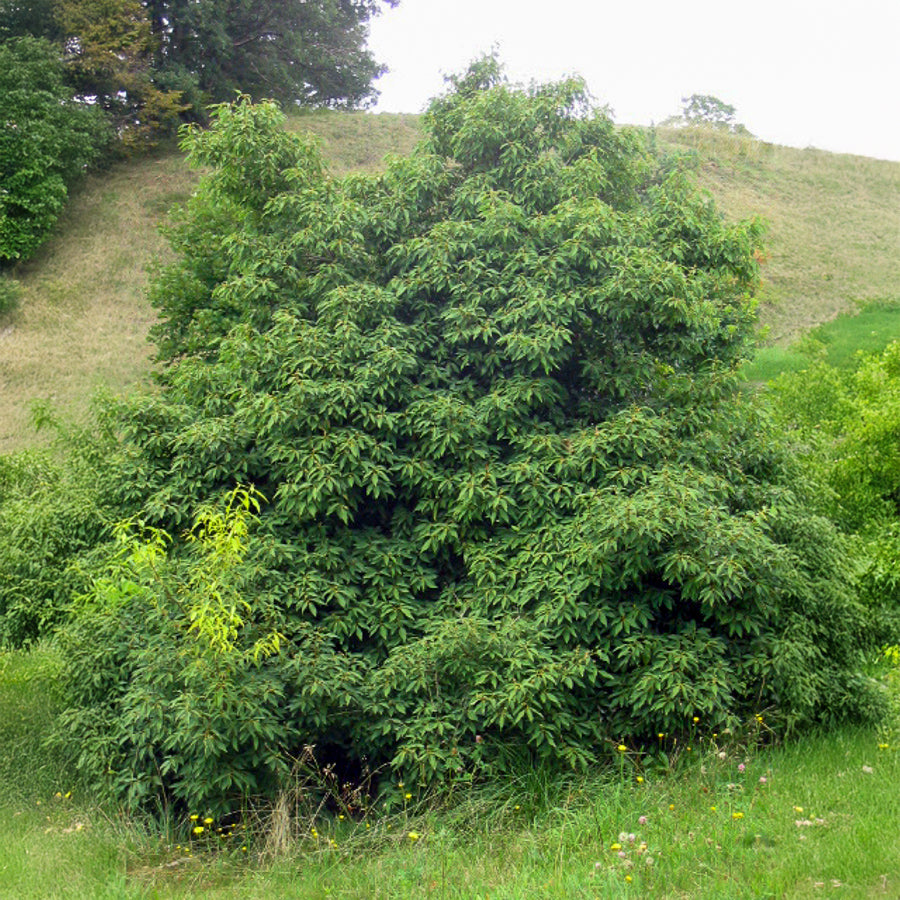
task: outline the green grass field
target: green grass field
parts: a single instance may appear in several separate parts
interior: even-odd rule
[[[252,821],[244,834],[212,838],[216,825],[192,839],[188,820],[153,829],[98,805],[41,743],[54,713],[55,660],[51,649],[0,655],[0,898],[458,898],[468,900],[554,898],[860,898],[900,896],[900,845],[893,839],[900,808],[900,721],[879,732],[846,729],[764,748],[765,722],[749,722],[740,736],[718,735],[700,721],[690,748],[662,742],[670,767],[654,766],[630,749],[609,748],[609,769],[575,779],[528,771],[518,781],[475,787],[440,805],[397,786],[398,809],[361,818],[339,812],[319,813],[300,801],[288,817]],[[658,141],[686,153],[700,180],[731,218],[758,213],[770,221],[769,244],[760,309],[770,344],[746,373],[761,382],[820,353],[836,365],[852,365],[856,351],[879,349],[900,334],[900,164],[765,145],[747,138],[660,130]],[[30,402],[49,397],[70,419],[84,416],[96,386],[125,392],[148,384],[151,350],[144,337],[154,317],[144,294],[148,267],[167,258],[158,228],[171,206],[187,198],[196,179],[176,152],[126,163],[88,179],[77,192],[54,236],[36,259],[12,273],[22,288],[19,308],[0,322],[0,453],[37,442],[27,422]],[[323,113],[292,118],[290,127],[315,131],[335,173],[377,168],[386,153],[410,151],[419,133],[416,116]]]
[[[53,652],[40,648],[33,653],[0,655],[0,845],[0,898],[302,898],[512,900],[539,898],[719,898],[894,897],[900,895],[900,845],[893,838],[900,809],[900,734],[849,729],[806,736],[781,746],[760,747],[767,737],[765,722],[751,721],[740,735],[717,734],[700,721],[690,742],[679,747],[664,737],[659,743],[669,763],[610,747],[608,769],[590,776],[567,778],[530,770],[516,780],[466,789],[440,805],[397,784],[397,804],[389,815],[376,810],[357,818],[338,805],[325,812],[309,799],[317,783],[300,784],[290,816],[248,823],[249,828],[221,838],[213,821],[196,837],[190,819],[153,830],[98,807],[81,791],[59,760],[47,759],[40,741],[53,713]]]

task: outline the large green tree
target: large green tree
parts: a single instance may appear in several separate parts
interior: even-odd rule
[[[384,71],[366,47],[368,21],[384,4],[397,5],[395,0],[228,0],[147,0],[147,9],[160,46],[160,70],[193,77],[209,100],[230,100],[236,91],[302,105],[355,106],[373,97],[373,80]]]
[[[683,177],[651,156],[641,138],[591,108],[580,81],[518,89],[505,83],[491,58],[475,65],[429,108],[424,145],[379,176],[328,178],[311,141],[285,133],[276,108],[242,102],[216,109],[212,130],[188,134],[187,153],[210,172],[172,229],[178,260],[157,280],[161,389],[122,411],[119,452],[108,454],[120,503],[140,510],[64,636],[70,706],[62,730],[88,772],[111,781],[133,803],[160,796],[194,805],[274,790],[303,746],[345,766],[388,765],[411,780],[448,780],[496,770],[518,754],[584,768],[619,743],[689,728],[694,715],[721,725],[764,710],[774,726],[786,727],[871,712],[873,695],[859,671],[868,644],[865,609],[855,598],[840,534],[813,511],[776,433],[738,386],[734,372],[753,342],[756,223],[729,224]]]
[[[173,136],[180,122],[180,114],[186,110],[179,90],[163,90],[155,82],[152,67],[158,41],[153,34],[143,5],[137,0],[57,0],[56,15],[64,37],[68,78],[80,95],[90,99],[105,110],[125,147],[130,149],[151,143],[168,132]]]

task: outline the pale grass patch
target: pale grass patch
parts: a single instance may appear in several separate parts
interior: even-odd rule
[[[157,228],[172,203],[187,198],[197,179],[176,154],[122,163],[106,173],[89,178],[74,195],[53,236],[36,258],[13,273],[23,288],[19,308],[0,336],[0,452],[7,452],[38,442],[29,425],[29,407],[34,400],[50,399],[65,417],[78,420],[84,417],[95,389],[106,386],[121,393],[147,384],[152,349],[146,335],[156,316],[145,295],[149,264],[167,257],[167,246]]]
[[[709,190],[728,219],[761,215],[769,224],[760,309],[761,322],[769,328],[768,340],[780,344],[790,344],[798,335],[853,308],[858,302],[900,296],[900,163],[810,149],[803,150],[759,142],[756,155],[747,149],[754,141],[749,137],[705,132],[692,136],[693,129],[658,129],[661,143],[696,151],[699,182]]]

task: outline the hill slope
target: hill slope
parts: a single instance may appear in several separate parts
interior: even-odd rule
[[[172,205],[187,198],[196,180],[178,153],[125,163],[102,175],[92,176],[74,197],[55,234],[36,259],[15,272],[23,288],[22,306],[10,322],[0,322],[0,452],[7,452],[38,441],[28,424],[30,403],[49,396],[65,414],[78,418],[86,411],[92,391],[103,384],[119,392],[147,383],[151,350],[144,337],[154,315],[144,296],[148,266],[165,259],[168,250],[157,228]],[[698,177],[730,218],[760,214],[770,222],[769,249],[760,313],[774,340],[781,342],[849,308],[859,299],[900,297],[900,164],[780,147],[714,133],[659,130],[659,144],[691,153]],[[330,112],[293,117],[289,127],[316,132],[334,173],[376,169],[387,152],[409,153],[418,136],[418,116]]]
[[[768,254],[759,314],[773,342],[785,343],[812,327],[852,308],[855,302],[882,299],[900,300],[900,163],[829,153],[814,149],[800,150],[714,132],[659,130],[662,141],[675,147],[696,150],[699,181],[712,193],[726,216],[740,218],[759,214],[769,223]]]

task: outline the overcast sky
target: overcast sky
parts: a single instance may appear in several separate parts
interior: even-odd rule
[[[679,0],[544,0],[402,0],[396,9],[387,8],[371,22],[370,48],[392,70],[375,84],[382,93],[376,111],[418,112],[444,87],[443,74],[461,72],[469,61],[496,46],[512,81],[551,80],[573,73],[582,74],[597,102],[611,106],[616,123],[649,125],[681,111],[683,96],[708,93],[737,108],[736,120],[765,141],[900,161],[900,0]]]

